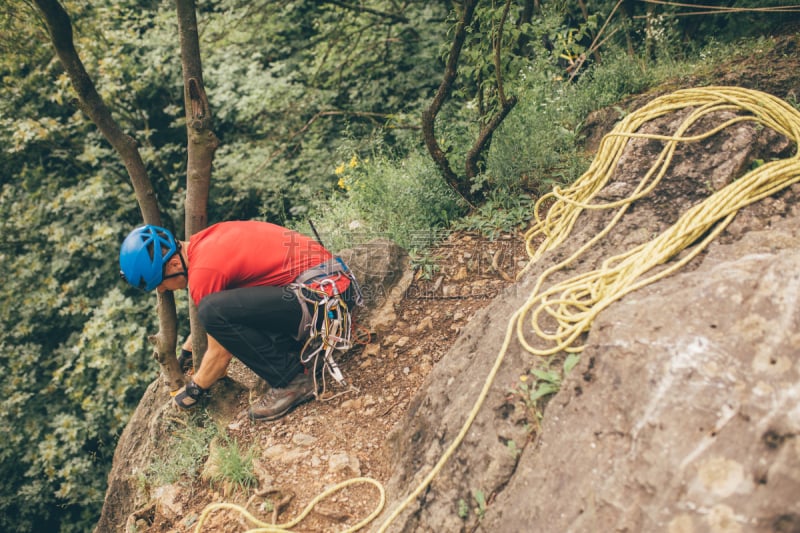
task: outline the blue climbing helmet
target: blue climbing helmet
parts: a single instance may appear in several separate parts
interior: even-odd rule
[[[161,227],[152,225],[146,225],[137,228],[130,232],[123,242],[120,249],[120,275],[131,285],[150,291],[157,287],[163,281],[164,273],[164,265],[176,252],[178,248],[177,242],[170,231]]]

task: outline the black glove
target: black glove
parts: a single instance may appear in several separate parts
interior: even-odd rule
[[[193,370],[193,364],[192,351],[181,349],[181,352],[177,360],[181,371],[185,374],[192,370]]]
[[[184,410],[192,408],[207,390],[200,387],[191,379],[185,386],[178,390],[177,394],[174,397],[174,402],[179,408]]]

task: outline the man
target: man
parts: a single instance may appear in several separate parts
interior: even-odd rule
[[[208,334],[208,348],[190,381],[174,395],[174,402],[182,409],[189,409],[219,379],[225,376],[230,359],[235,356],[270,385],[271,389],[249,409],[250,418],[258,420],[276,420],[298,405],[313,398],[316,393],[314,374],[305,370],[299,356],[303,340],[308,336],[309,316],[306,298],[315,294],[340,299],[344,309],[349,308],[356,292],[347,268],[319,243],[299,233],[270,223],[255,221],[233,221],[215,224],[195,234],[187,241],[177,241],[169,230],[156,226],[148,225],[134,229],[122,243],[120,254],[121,275],[131,284],[149,291],[155,289],[161,292],[188,288],[190,296],[198,309],[198,316]]]

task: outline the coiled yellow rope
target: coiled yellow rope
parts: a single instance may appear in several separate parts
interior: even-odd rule
[[[607,235],[634,201],[650,193],[665,174],[679,144],[705,139],[732,125],[747,121],[767,126],[800,145],[800,113],[784,101],[763,92],[733,87],[709,87],[681,90],[654,100],[622,120],[613,131],[603,139],[597,156],[588,170],[567,190],[556,189],[538,201],[535,207],[535,224],[526,234],[526,243],[531,260],[521,274],[545,253],[561,244],[571,232],[579,215],[586,209],[617,209],[609,224],[599,233],[565,260],[545,270],[539,278],[516,323],[517,337],[525,349],[535,355],[548,356],[562,351],[579,352],[583,348],[574,344],[581,334],[587,332],[598,313],[626,294],[678,270],[704,249],[727,225],[741,208],[775,193],[800,180],[800,156],[797,152],[790,158],[763,164],[686,211],[676,223],[656,238],[622,254],[606,259],[598,269],[577,276],[542,290],[544,282],[551,274],[568,266],[588,249]],[[591,200],[610,180],[627,143],[630,138],[657,139],[666,143],[655,162],[628,199],[601,204],[592,204]],[[638,133],[642,125],[664,115],[687,108],[693,108],[672,136]],[[701,134],[690,136],[683,135],[704,116],[722,111],[742,111],[747,112]],[[689,253],[669,267],[647,277],[646,273],[676,256],[708,232]],[[550,346],[540,349],[527,340],[527,324],[538,337]],[[555,200],[544,219],[539,216],[542,204]],[[541,323],[548,319],[558,323],[554,330],[546,331]],[[541,236],[545,238],[535,250],[532,243]]]
[[[622,217],[630,204],[652,192],[666,173],[679,142],[697,142],[739,122],[751,121],[773,129],[800,146],[800,113],[782,100],[762,92],[732,87],[708,87],[682,90],[656,99],[626,117],[602,141],[596,157],[587,171],[566,190],[557,189],[537,201],[534,212],[535,223],[525,237],[530,260],[520,277],[546,252],[558,247],[570,234],[580,213],[588,209],[617,209],[608,225],[565,260],[548,268],[539,276],[527,301],[513,315],[509,321],[503,343],[478,397],[460,431],[428,474],[385,520],[378,530],[384,533],[398,516],[426,489],[460,445],[484,403],[515,334],[523,347],[533,355],[548,356],[562,351],[579,352],[582,348],[574,343],[590,326],[597,314],[624,295],[675,272],[702,251],[731,221],[739,209],[774,194],[800,180],[800,154],[761,165],[685,212],[673,226],[651,241],[622,254],[605,260],[600,268],[574,277],[543,290],[544,283],[551,274],[568,266],[593,245],[605,237]],[[630,197],[621,201],[595,205],[590,202],[612,177],[626,144],[632,137],[662,140],[666,145]],[[672,136],[643,134],[638,131],[644,124],[664,115],[684,109],[692,109]],[[685,136],[686,132],[704,116],[721,111],[746,112],[700,135]],[[384,504],[384,492],[379,483],[368,478],[356,478],[376,484],[381,492],[381,504],[371,516],[346,531],[355,531],[365,526],[379,514]],[[674,257],[702,237],[701,241],[681,259],[656,273],[646,276],[650,270]],[[316,498],[297,519],[276,529],[261,529],[252,531],[285,531],[303,519],[318,501],[327,496],[327,492]],[[537,348],[527,341],[527,323],[538,338],[551,344],[549,348]],[[197,527],[197,533],[209,511],[217,508],[235,509],[248,515],[243,509],[227,504],[215,504],[205,510]],[[540,317],[557,323],[555,331],[545,331],[540,324]],[[538,214],[545,202],[553,202],[544,218]],[[532,244],[541,237],[545,239],[537,247]]]

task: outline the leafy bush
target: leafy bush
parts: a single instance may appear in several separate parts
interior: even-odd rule
[[[331,176],[336,180],[339,191],[330,197],[315,204],[309,216],[323,237],[323,242],[332,249],[340,249],[377,237],[386,237],[409,249],[420,248],[429,245],[433,237],[430,229],[443,227],[463,212],[454,194],[444,182],[431,160],[422,154],[414,153],[400,160],[393,160],[380,156],[372,160],[362,160],[355,156],[340,160]]]
[[[530,195],[518,191],[514,192],[500,189],[491,191],[487,200],[472,213],[456,221],[453,225],[453,229],[479,232],[492,240],[505,233],[513,233],[524,228],[530,219],[534,203]]]

